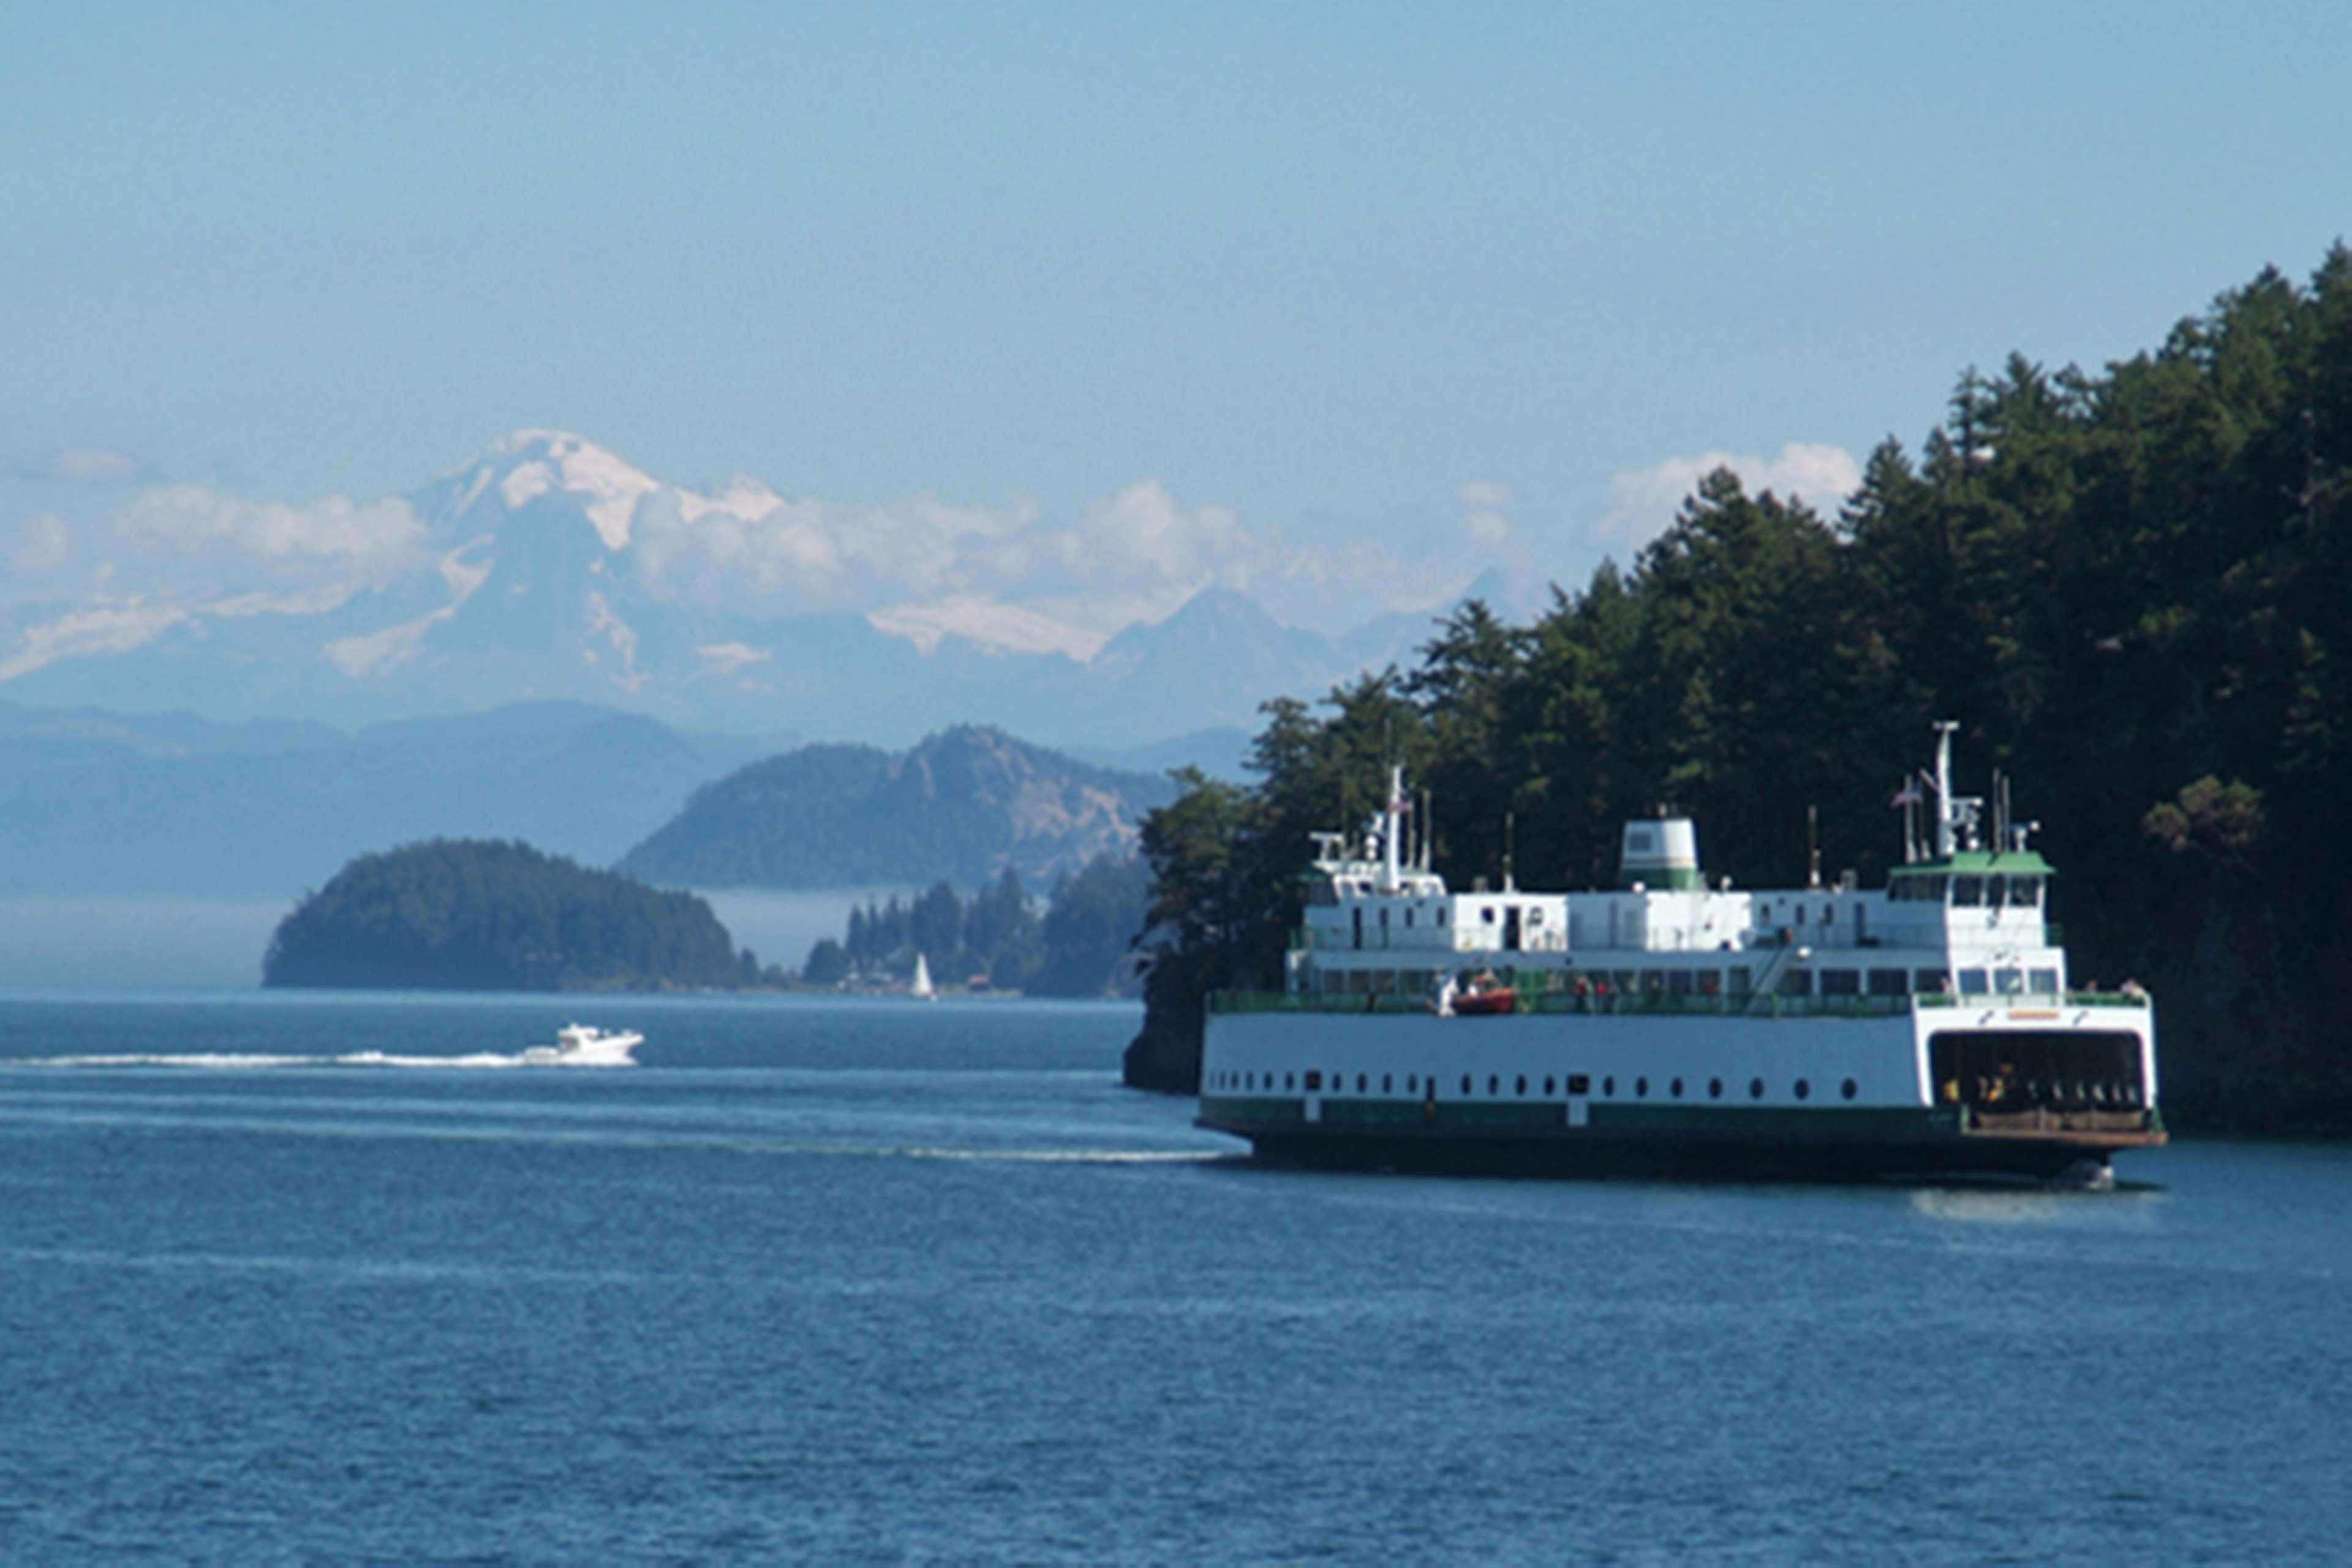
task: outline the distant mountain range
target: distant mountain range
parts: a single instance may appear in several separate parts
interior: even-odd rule
[[[37,707],[148,712],[181,710],[213,720],[312,720],[345,725],[423,718],[521,700],[567,700],[632,711],[685,731],[803,734],[899,744],[953,723],[982,721],[1056,745],[1127,748],[1214,728],[1255,729],[1258,703],[1279,693],[1315,697],[1336,682],[1398,658],[1430,634],[1428,615],[1382,615],[1343,638],[1281,626],[1244,593],[1208,587],[1160,623],[1129,625],[1082,662],[1065,652],[1031,652],[848,611],[778,614],[710,609],[674,590],[682,539],[713,562],[712,531],[770,523],[793,505],[753,479],[702,493],[663,483],[575,435],[523,431],[405,499],[422,539],[415,568],[379,586],[305,595],[241,594],[205,603],[142,599],[17,605],[0,630],[0,698]]]
[[[987,728],[960,725],[896,755],[861,745],[812,745],[755,763],[696,792],[684,812],[628,853],[616,868],[648,881],[677,886],[793,888],[920,885],[940,879],[975,888],[1009,864],[1035,889],[1101,856],[1131,854],[1142,815],[1175,797],[1169,779],[1092,766]]]
[[[572,703],[530,703],[450,719],[381,724],[350,736],[322,724],[290,722],[215,723],[181,714],[141,718],[97,711],[36,712],[0,704],[0,892],[289,898],[325,882],[351,857],[426,837],[518,838],[592,865],[608,864],[680,807],[695,787],[792,740],[683,733],[640,716]]]
[[[1101,851],[1129,847],[1139,813],[1172,795],[1165,770],[1175,765],[1236,766],[1246,738],[1232,731],[1081,761],[989,731],[953,729],[899,756],[854,745],[799,748],[790,734],[747,737],[677,731],[639,715],[571,702],[531,702],[446,719],[376,724],[353,734],[309,721],[218,722],[182,714],[135,716],[94,710],[34,710],[0,702],[0,894],[290,899],[324,882],[353,857],[432,837],[511,838],[598,867],[624,858],[663,879],[714,886],[919,886],[946,876],[970,885],[1008,862],[1041,884]],[[749,804],[761,788],[825,831],[780,848],[791,819],[765,820]],[[761,857],[738,865],[712,847],[733,835]],[[832,793],[808,793],[817,778],[835,780]]]

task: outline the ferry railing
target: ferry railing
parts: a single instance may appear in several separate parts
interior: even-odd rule
[[[1517,991],[1517,1011],[1530,1015],[1745,1016],[1762,1017],[1889,1017],[1921,1010],[2066,1006],[2128,1009],[2149,1007],[2151,999],[2144,994],[2070,991],[2062,997],[2043,994],[1969,994],[1926,993],[1902,994],[1802,995],[1631,991],[1584,994],[1545,988],[1527,988]],[[1310,992],[1221,991],[1210,994],[1206,1004],[1211,1013],[1427,1014],[1434,1009],[1425,995],[1398,992]]]

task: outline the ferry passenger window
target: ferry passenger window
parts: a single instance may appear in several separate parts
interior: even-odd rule
[[[1465,1074],[1461,1079],[1461,1092],[1466,1096],[1473,1093],[1473,1079]]]
[[[1544,910],[1539,907],[1531,907],[1527,911],[1527,921],[1531,926],[1538,926],[1544,924]]]
[[[1709,1080],[1708,1092],[1710,1099],[1720,1099],[1723,1091],[1723,1083],[1719,1077]]]
[[[1679,1099],[1683,1096],[1685,1089],[1684,1081],[1680,1077],[1676,1077],[1670,1082],[1670,1091],[1673,1097]]]
[[[1418,1092],[1420,1087],[1417,1075],[1412,1075],[1408,1077],[1408,1092]]]
[[[1499,1079],[1497,1075],[1490,1075],[1488,1089],[1490,1096],[1499,1096]]]
[[[1321,1072],[1310,1069],[1305,1076],[1305,1089],[1310,1092],[1318,1090],[1321,1086]],[[1334,1081],[1335,1091],[1339,1086],[1339,1081],[1335,1075]]]
[[[1515,1095],[1523,1096],[1527,1093],[1528,1079],[1522,1075],[1516,1079],[1515,1089]]]
[[[1765,1082],[1759,1078],[1751,1079],[1749,1088],[1752,1100],[1761,1100],[1765,1093]]]
[[[1924,994],[1947,994],[1951,988],[1948,977],[1942,970],[1922,970],[1915,972],[1915,990]]]
[[[1780,977],[1778,989],[1780,994],[1792,997],[1811,995],[1812,992],[1812,976],[1810,971],[1799,969],[1787,972]]]
[[[1392,1091],[1392,1075],[1384,1074],[1382,1079],[1382,1093],[1388,1093]]]
[[[1490,906],[1485,906],[1480,909],[1483,922],[1488,924],[1496,923],[1496,910]]]
[[[1635,1093],[1638,1098],[1645,1098],[1648,1092],[1648,1081],[1644,1076],[1637,1079],[1635,1084]]]
[[[1584,1095],[1590,1092],[1590,1082],[1588,1075],[1576,1074],[1568,1076],[1566,1081],[1566,1091],[1571,1095]]]
[[[2017,876],[2010,878],[2010,902],[2016,907],[2030,908],[2038,906],[2040,901],[2041,879],[2035,877]]]
[[[1841,1095],[1844,1100],[1853,1100],[1858,1093],[1858,1086],[1855,1080],[1849,1078],[1843,1080],[1841,1086]]]
[[[1958,990],[1964,995],[1980,995],[1986,994],[1989,988],[1988,975],[1986,971],[1979,969],[1967,969],[1958,972]]]
[[[1663,972],[1654,971],[1645,971],[1641,973],[1641,984],[1643,991],[1647,994],[1655,994],[1663,992],[1664,985],[1664,977]]]
[[[2000,994],[2008,995],[2019,994],[2023,988],[2024,977],[2021,970],[2011,968],[2004,968],[1994,972],[1995,988]]]
[[[1688,995],[1693,988],[1693,976],[1689,971],[1679,970],[1667,973],[1667,990],[1670,994],[1680,995]]]
[[[2037,994],[2055,995],[2059,991],[2058,971],[2053,969],[2034,969],[2030,972],[2030,988]]]
[[[1948,878],[1938,875],[1926,879],[1924,889],[1921,896],[1927,901],[1940,903],[1946,900],[1948,889]]]
[[[1554,1092],[1554,1079],[1548,1076],[1543,1081],[1543,1093],[1547,1098]]]
[[[1414,924],[1415,910],[1409,906],[1404,911],[1403,924],[1408,928],[1412,928]]]
[[[1867,984],[1868,993],[1873,995],[1899,996],[1906,994],[1909,977],[1901,969],[1874,969],[1868,972]]]
[[[1752,983],[1751,971],[1747,965],[1732,966],[1727,972],[1727,989],[1731,995],[1746,995],[1750,993]]]
[[[1821,973],[1820,986],[1822,995],[1854,995],[1859,994],[1859,977],[1857,972],[1843,970],[1829,970]]]
[[[1983,879],[1976,876],[1957,876],[1952,879],[1951,906],[1960,908],[1981,907],[1984,901],[1983,891]]]
[[[1613,1098],[1615,1079],[1612,1075],[1604,1078],[1602,1087],[1604,1097]]]
[[[1793,1085],[1794,1097],[1800,1100],[1808,1100],[1810,1093],[1810,1085],[1808,1079],[1799,1079]]]
[[[1284,1089],[1288,1089],[1294,1087],[1294,1076],[1286,1072],[1284,1076]]]
[[[1436,912],[1438,924],[1443,925],[1447,924],[1447,911],[1445,908],[1441,906]]]

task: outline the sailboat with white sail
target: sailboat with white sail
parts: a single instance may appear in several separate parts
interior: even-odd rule
[[[925,955],[918,951],[909,990],[910,996],[920,1001],[932,1002],[937,1000],[937,991],[929,970]]]

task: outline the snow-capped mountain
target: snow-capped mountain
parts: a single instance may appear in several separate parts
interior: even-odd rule
[[[28,706],[190,711],[215,719],[313,719],[351,725],[549,699],[597,702],[690,727],[902,742],[952,722],[995,722],[1048,742],[1128,746],[1213,726],[1255,726],[1258,702],[1278,693],[1312,697],[1360,668],[1384,662],[1427,630],[1335,639],[1278,625],[1244,594],[1207,587],[1162,621],[1129,625],[1107,640],[1073,632],[1065,646],[1097,649],[1087,662],[1054,650],[1056,622],[1017,605],[995,619],[1022,632],[998,643],[874,610],[893,584],[921,576],[937,538],[985,537],[1012,524],[927,501],[896,511],[793,501],[755,479],[700,489],[663,482],[581,436],[526,429],[396,501],[332,516],[297,547],[368,554],[373,577],[271,592],[158,593],[0,607],[0,699]],[[299,520],[263,518],[257,550],[275,549]]]

